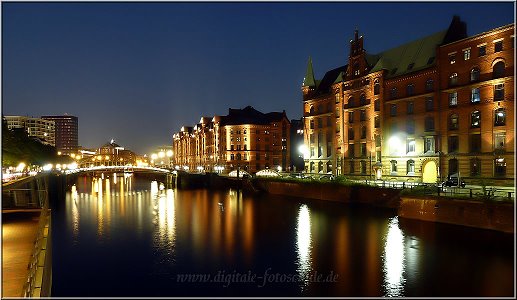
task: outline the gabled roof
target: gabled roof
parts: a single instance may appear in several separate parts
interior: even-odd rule
[[[435,65],[436,49],[440,44],[442,44],[447,33],[447,31],[441,31],[418,40],[396,47],[375,55],[371,55],[367,56],[367,61],[372,62],[377,58],[378,58],[370,72],[371,73],[386,69],[388,78],[402,75],[424,69]]]
[[[256,110],[252,106],[248,106],[243,109],[229,109],[229,114],[223,118],[222,123],[225,125],[233,125],[250,124],[265,125],[275,121],[279,121],[286,116],[285,111],[281,112],[272,112],[265,114]]]
[[[318,86],[316,91],[316,95],[328,93],[330,88],[333,84],[342,80],[343,79],[343,75],[346,71],[347,67],[347,65],[346,65],[331,70],[327,72],[326,73],[323,78],[320,82]]]

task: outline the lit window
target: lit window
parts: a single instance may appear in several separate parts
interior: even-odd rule
[[[504,108],[500,108],[496,110],[495,109],[494,122],[494,126],[501,126],[505,125],[505,121],[506,115],[505,110]]]
[[[463,51],[464,55],[464,60],[469,60],[470,58],[470,48],[468,49],[466,49]]]
[[[415,161],[413,160],[408,160],[407,163],[407,174],[409,175],[414,174],[415,170]]]
[[[471,103],[479,103],[480,101],[480,93],[479,88],[473,88],[471,91]]]
[[[496,176],[505,176],[506,174],[506,162],[504,158],[496,158],[494,161],[494,172]]]
[[[457,103],[458,97],[456,90],[455,92],[449,93],[449,106],[457,106],[458,101]]]
[[[506,136],[505,132],[499,132],[501,133],[496,133],[494,137],[494,146],[496,150],[504,150],[505,148],[506,140]]]
[[[474,128],[479,128],[480,126],[480,121],[481,115],[480,111],[475,111],[471,113],[471,127]]]
[[[416,144],[415,139],[407,139],[407,153],[410,153],[415,152],[415,148]]]
[[[424,152],[434,152],[434,149],[435,141],[434,137],[425,137],[424,140]]]

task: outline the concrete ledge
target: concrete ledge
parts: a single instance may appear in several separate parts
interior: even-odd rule
[[[514,233],[514,205],[510,203],[484,202],[454,199],[444,199],[436,197],[431,197],[401,196],[400,205],[398,211],[398,217],[428,221],[446,223],[501,231],[510,233]]]
[[[259,190],[272,194],[330,201],[345,203],[356,203],[367,204],[381,207],[398,209],[399,205],[399,190],[386,188],[375,188],[359,186],[347,186],[330,183],[309,183],[287,182],[263,180],[256,180],[255,184]]]

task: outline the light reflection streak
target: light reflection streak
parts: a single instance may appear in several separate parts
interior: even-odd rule
[[[297,221],[297,227],[296,231],[297,235],[296,249],[297,255],[297,262],[298,266],[297,271],[300,277],[305,279],[303,284],[308,285],[308,276],[311,269],[311,252],[310,254],[311,246],[311,225],[310,212],[306,204],[302,204],[299,209]]]
[[[72,185],[71,198],[71,202],[73,203],[70,203],[72,212],[72,224],[73,234],[74,238],[76,238],[78,234],[79,230],[79,220],[80,222],[79,211],[77,205],[78,199],[78,195],[76,187],[76,185]]]
[[[394,217],[390,221],[386,238],[384,255],[383,260],[384,285],[386,296],[393,297],[398,297],[403,296],[405,280],[404,276],[405,266],[405,257],[404,236],[399,227],[398,221],[398,217]]]

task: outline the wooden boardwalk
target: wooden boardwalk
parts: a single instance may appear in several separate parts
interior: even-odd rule
[[[23,286],[27,277],[28,271],[27,267],[33,250],[34,243],[36,238],[40,213],[40,209],[29,210],[2,211],[2,284],[1,297],[20,297],[22,294]]]

